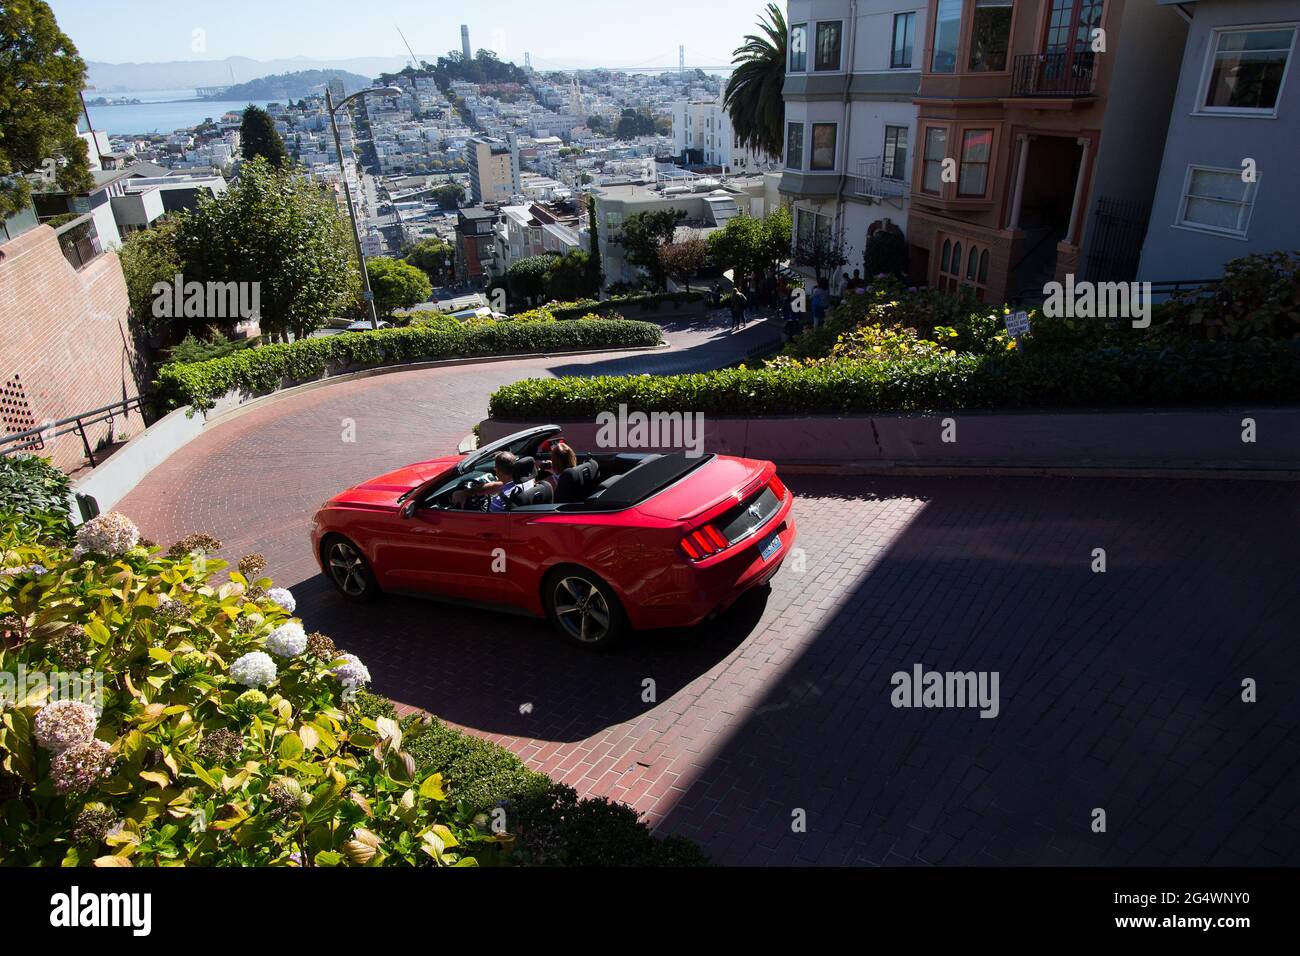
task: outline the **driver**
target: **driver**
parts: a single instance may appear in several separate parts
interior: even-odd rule
[[[517,489],[528,490],[533,484],[532,478],[521,482],[514,482],[514,473],[517,457],[509,451],[501,451],[494,457],[494,468],[497,480],[484,483],[472,488],[459,489],[453,493],[452,503],[454,507],[461,508],[471,507],[468,503],[471,498],[487,498],[487,506],[485,510],[495,513],[506,511],[509,495]]]

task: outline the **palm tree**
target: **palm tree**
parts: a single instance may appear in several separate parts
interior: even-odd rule
[[[750,34],[745,36],[745,42],[733,52],[733,63],[738,65],[727,82],[724,100],[736,136],[742,146],[777,157],[782,154],[784,135],[784,111],[783,88],[787,51],[787,28],[784,14],[777,4],[768,2],[765,19],[761,15],[758,24],[762,35]]]

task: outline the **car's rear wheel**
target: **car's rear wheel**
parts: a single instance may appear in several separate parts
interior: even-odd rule
[[[348,539],[335,535],[327,539],[323,545],[324,565],[332,583],[345,599],[360,603],[371,601],[379,594],[379,588],[374,576],[360,548]]]
[[[613,646],[625,636],[629,627],[622,607],[612,589],[594,573],[575,566],[567,566],[555,570],[547,577],[544,589],[544,601],[548,617],[558,632],[568,641],[588,649],[603,649]]]

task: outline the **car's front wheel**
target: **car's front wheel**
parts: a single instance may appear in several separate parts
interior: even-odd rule
[[[582,568],[570,566],[557,569],[547,576],[544,592],[544,601],[549,620],[558,632],[570,642],[589,649],[603,649],[613,646],[625,636],[629,627],[621,605],[611,588],[595,574]]]
[[[360,548],[348,539],[336,535],[328,538],[323,546],[325,568],[333,584],[346,600],[361,603],[373,600],[379,593],[379,588],[374,576]]]

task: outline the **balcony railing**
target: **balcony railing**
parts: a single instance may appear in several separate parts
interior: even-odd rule
[[[104,250],[91,214],[84,214],[56,228],[55,232],[65,258],[75,269],[79,270],[102,254]]]
[[[866,198],[878,199],[903,197],[907,195],[909,186],[905,178],[887,175],[897,170],[887,169],[882,157],[858,159],[856,175],[850,177],[850,187],[855,195]],[[903,176],[907,172],[902,169]]]
[[[1096,57],[1092,52],[1020,54],[1014,58],[1012,95],[1019,97],[1080,97],[1093,95],[1094,91]]]

